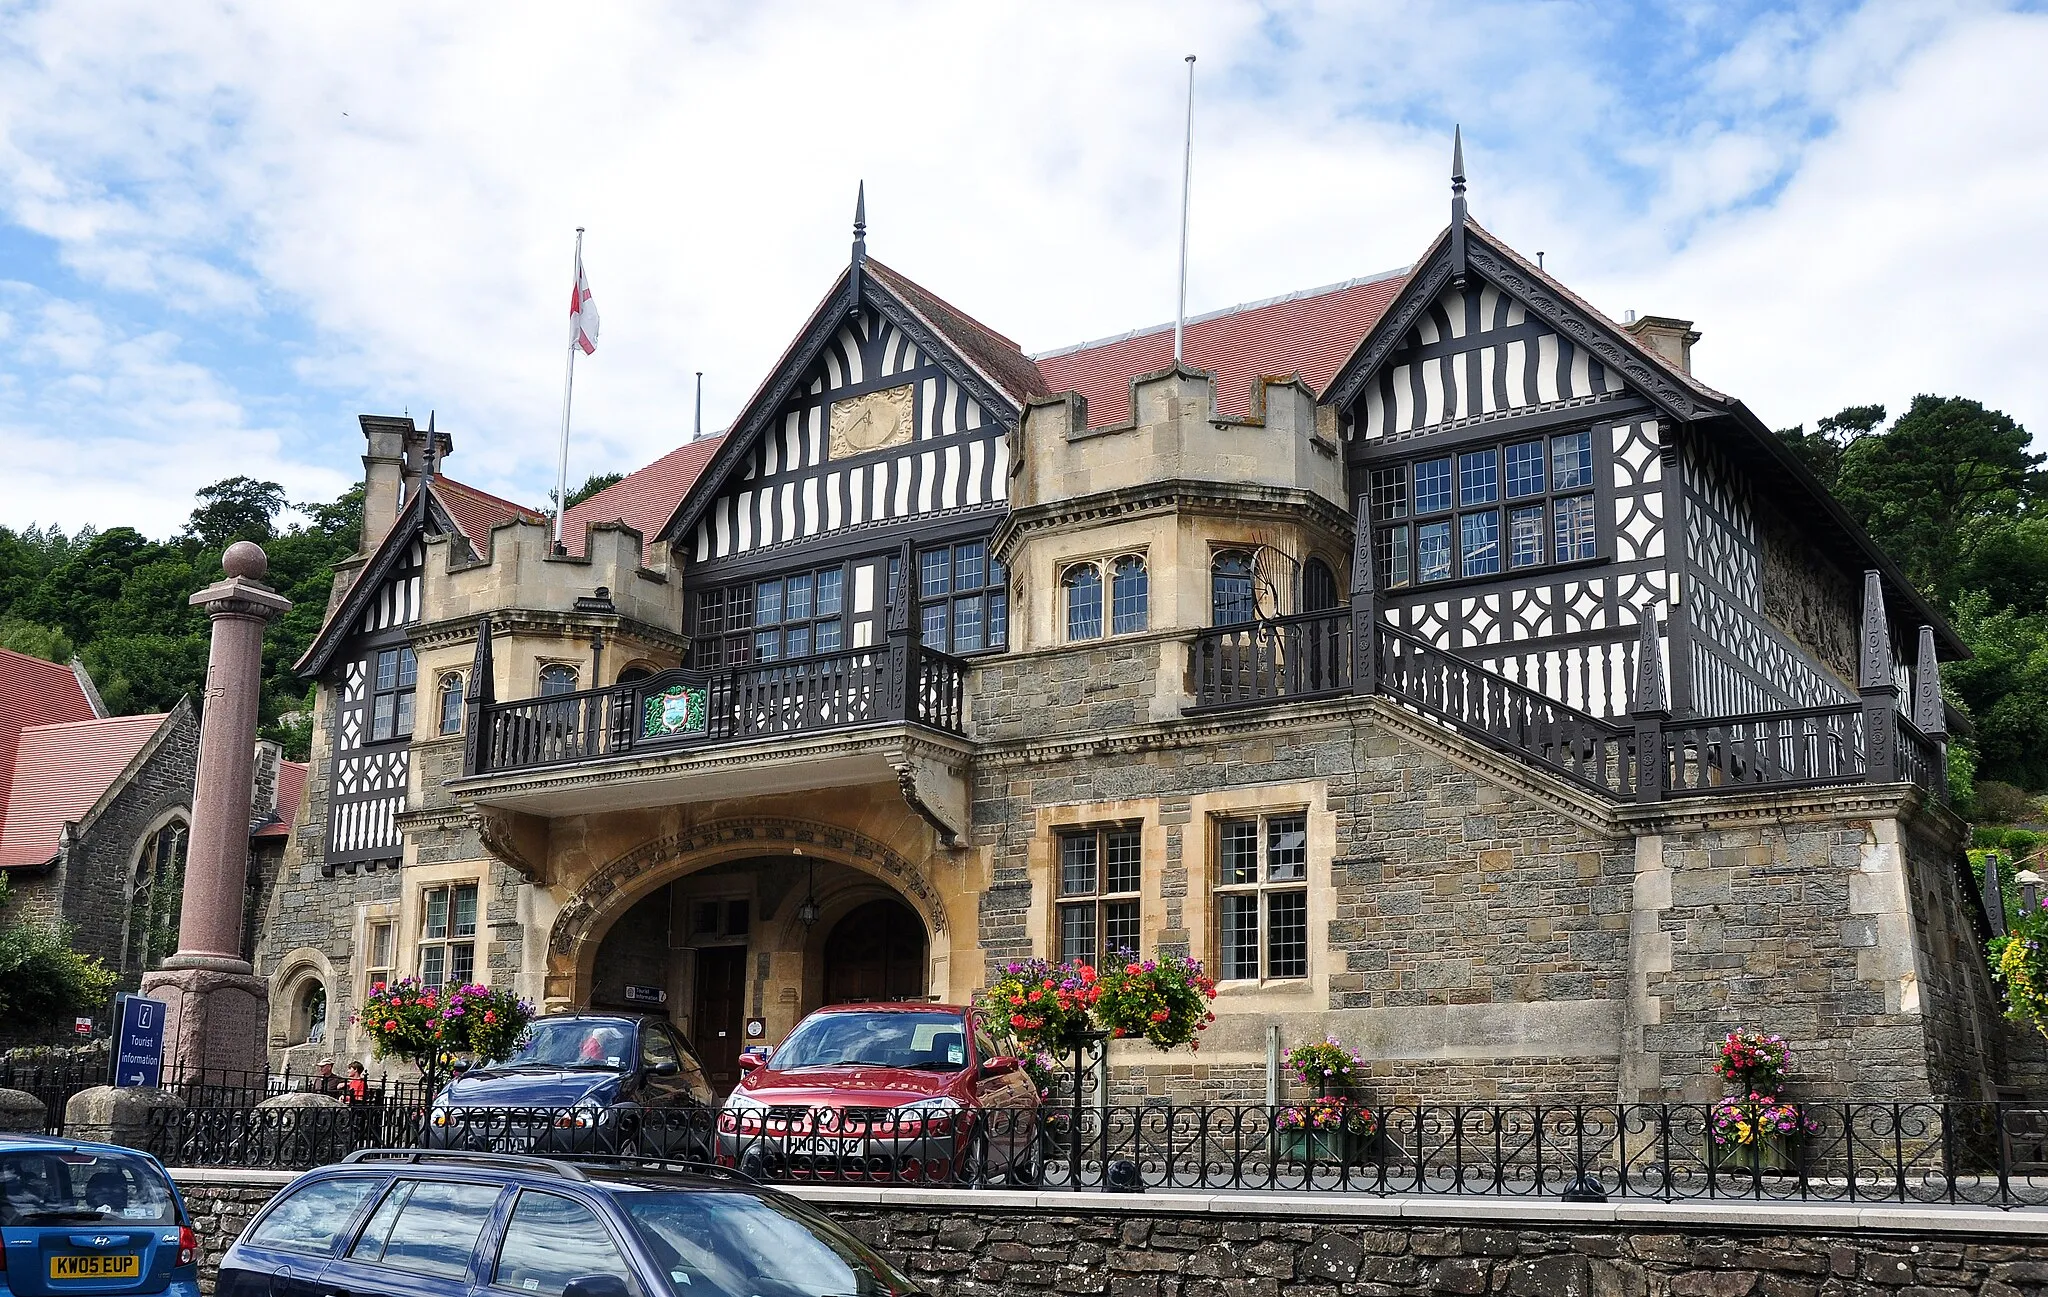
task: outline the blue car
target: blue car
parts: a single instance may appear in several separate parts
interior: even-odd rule
[[[800,1200],[709,1165],[595,1155],[548,1158],[451,1150],[366,1150],[300,1177],[267,1204],[221,1261],[215,1297],[468,1297],[493,1292],[510,1297],[932,1297],[839,1227]]]
[[[184,1204],[162,1166],[147,1154],[118,1146],[29,1135],[0,1134],[0,1243],[4,1243],[4,1267],[0,1267],[0,1297],[98,1297],[102,1294],[168,1294],[172,1297],[198,1297],[199,1244]]]

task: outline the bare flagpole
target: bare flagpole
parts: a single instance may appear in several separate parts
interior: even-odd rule
[[[575,356],[578,350],[576,325],[572,323],[572,329],[567,348],[564,397],[561,422],[557,490],[555,498],[554,542],[559,550],[563,544],[567,489],[566,484],[570,421]],[[580,307],[580,252],[585,227],[577,227],[574,268],[572,274],[572,299]]]
[[[1192,101],[1196,56],[1191,54],[1185,58],[1188,68],[1188,82],[1184,152],[1183,201],[1180,240],[1178,298],[1174,338],[1174,362],[1177,369],[1182,362],[1185,318],[1192,151]]]

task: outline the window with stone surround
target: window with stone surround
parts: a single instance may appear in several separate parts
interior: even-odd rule
[[[463,676],[458,672],[450,672],[441,677],[438,692],[438,732],[443,735],[458,734],[462,728],[465,697]]]
[[[1105,633],[1119,635],[1143,632],[1149,628],[1149,574],[1143,554],[1124,554],[1105,560],[1091,559],[1073,563],[1062,571],[1059,584],[1063,593],[1066,637],[1069,642],[1100,638]],[[1105,616],[1105,590],[1109,607]]]
[[[389,920],[372,920],[365,927],[365,963],[366,985],[370,988],[390,984],[395,978],[397,925]]]
[[[143,842],[138,854],[128,910],[129,927],[123,961],[126,971],[137,973],[156,969],[176,948],[182,912],[182,897],[189,827],[181,817],[163,824]]]
[[[422,919],[418,958],[419,979],[427,986],[468,983],[474,979],[478,897],[478,884],[460,883],[429,888],[422,893],[421,915]]]
[[[1122,950],[1139,954],[1141,940],[1140,907],[1142,832],[1137,826],[1108,826],[1062,832],[1058,837],[1059,867],[1056,925],[1059,959],[1095,963]]]
[[[1216,821],[1217,858],[1216,909],[1218,925],[1219,981],[1300,979],[1308,976],[1307,870],[1307,814],[1301,810],[1252,816],[1227,817]]]

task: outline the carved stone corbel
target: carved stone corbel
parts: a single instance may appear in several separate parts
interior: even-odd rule
[[[951,850],[963,849],[970,820],[966,782],[959,770],[925,756],[897,748],[885,754],[889,765],[897,775],[899,791],[907,805],[933,827],[945,847]]]
[[[469,826],[475,829],[484,848],[531,883],[544,884],[548,841],[548,822],[540,817],[489,806],[471,806],[464,817]]]

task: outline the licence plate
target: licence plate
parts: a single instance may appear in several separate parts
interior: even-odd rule
[[[802,1155],[847,1157],[864,1155],[866,1151],[866,1140],[856,1137],[812,1137],[797,1137],[791,1140],[791,1152]]]
[[[140,1276],[140,1254],[93,1254],[89,1255],[62,1255],[49,1257],[49,1277],[53,1280],[65,1279],[136,1278]]]

